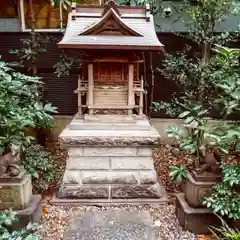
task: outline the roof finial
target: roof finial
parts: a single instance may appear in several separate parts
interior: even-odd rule
[[[118,6],[114,0],[111,0],[107,1],[104,7],[103,15],[104,15],[111,9],[113,9],[120,17],[120,13],[118,7]]]
[[[104,5],[117,5],[115,1],[113,0],[109,0],[105,2],[107,3]]]
[[[72,6],[72,11],[74,11],[75,10],[76,12],[76,1],[74,0],[72,1],[72,5],[71,8]]]
[[[148,2],[146,5],[146,20],[149,21],[150,21],[151,12],[150,11],[150,6]]]
[[[72,2],[72,7],[71,5],[72,11],[72,20],[75,20],[76,18],[76,16],[74,15],[76,12],[76,1],[74,0]]]

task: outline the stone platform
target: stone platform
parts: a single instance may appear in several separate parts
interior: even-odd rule
[[[35,223],[39,223],[41,221],[42,213],[41,195],[33,195],[29,204],[26,208],[21,210],[17,211],[17,215],[19,219],[19,221],[13,224],[12,228],[15,229],[20,229],[28,225],[29,222]]]
[[[32,189],[31,176],[25,173],[26,172],[21,172],[18,176],[14,177],[6,176],[0,176],[0,211],[5,211],[3,210],[11,209],[16,212],[19,219],[19,221],[13,223],[13,225],[9,228],[14,229],[19,229],[24,227],[30,222],[40,222],[42,213],[41,200],[41,195],[32,195]]]
[[[79,214],[75,216],[72,220],[69,228],[64,234],[64,240],[127,240],[155,240],[154,231],[152,220],[148,212],[142,212],[140,213],[136,212],[116,211],[108,210],[101,212],[88,212]]]
[[[220,226],[220,221],[217,216],[213,213],[211,209],[205,208],[194,208],[190,207],[185,199],[185,197],[183,193],[180,193],[176,194],[176,215],[179,221],[179,225],[185,229],[196,234],[206,234],[211,233],[209,229],[209,227],[213,226],[218,227]]]
[[[31,176],[24,173],[20,173],[19,176],[13,177],[5,176],[1,176],[0,179],[0,210],[3,210],[11,208],[14,210],[25,209],[29,204],[31,200],[32,196],[32,189]]]
[[[139,116],[116,116],[114,115],[92,116],[87,115],[81,119],[76,117],[63,131],[59,138],[61,144],[68,149],[68,159],[62,183],[57,193],[57,198],[62,199],[79,199],[79,203],[86,199],[103,199],[107,200],[122,199],[157,199],[166,201],[166,194],[162,185],[158,183],[153,163],[152,152],[152,147],[157,143],[160,136],[155,128],[149,122],[144,115],[140,118]],[[91,124],[91,130],[87,129]],[[130,126],[134,126],[133,130]]]

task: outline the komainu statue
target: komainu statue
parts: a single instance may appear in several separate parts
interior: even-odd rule
[[[1,157],[0,158],[0,177],[2,176],[6,176],[15,177],[19,175],[21,171],[20,160],[20,158],[19,153],[11,154],[13,153],[9,153]]]

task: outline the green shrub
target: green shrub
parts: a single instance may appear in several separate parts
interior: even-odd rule
[[[239,96],[240,90],[240,74],[239,65],[240,49],[232,49],[218,46],[215,50],[217,53],[215,61],[218,67],[218,73],[212,76],[217,86],[220,90],[218,99],[214,102],[221,105],[220,106],[224,115],[223,119],[227,119],[228,115],[233,113],[239,116],[240,112],[240,100]],[[222,168],[223,179],[222,183],[217,184],[214,188],[211,196],[205,199],[204,203],[207,207],[211,207],[215,212],[226,216],[235,220],[240,220],[240,195],[239,191],[240,181],[240,164],[231,163],[229,164],[222,164],[221,168]],[[227,154],[235,153],[235,154],[239,152],[240,132],[240,126],[239,121],[231,121],[212,128],[212,132],[210,135],[222,151]]]
[[[4,155],[12,150],[20,150],[28,146],[33,138],[26,135],[26,129],[30,127],[38,127],[44,125],[51,126],[53,122],[53,118],[50,114],[55,112],[56,108],[49,104],[45,104],[39,101],[40,97],[39,89],[43,84],[38,77],[31,77],[20,73],[10,68],[8,64],[1,60],[1,55],[0,57],[0,127],[0,154]]]
[[[186,166],[182,165],[171,165],[169,166],[170,172],[170,176],[172,181],[177,182],[175,183],[180,184],[186,181],[187,177],[187,171],[188,171]]]
[[[225,215],[230,218],[232,218],[236,220],[240,220],[240,196],[238,186],[239,186],[240,178],[240,165],[238,164],[233,164],[229,165],[227,164],[222,166],[223,178],[223,182],[220,183],[213,187],[213,191],[211,196],[206,198],[205,199],[203,203],[205,205],[209,208],[212,208],[214,212],[219,213],[223,216]]]
[[[35,144],[34,144],[25,150],[23,154],[22,163],[25,169],[33,178],[34,191],[41,192],[48,190],[50,186],[50,184],[54,182],[56,179],[56,166],[49,152],[46,151],[41,145]]]
[[[236,229],[232,228],[220,217],[219,217],[222,223],[222,226],[219,228],[211,227],[210,230],[216,238],[218,240],[240,240],[240,231]]]
[[[0,240],[40,240],[40,238],[34,235],[34,231],[35,233],[39,228],[38,224],[34,224],[30,223],[24,228],[18,230],[10,231],[9,232],[9,227],[11,227],[12,226],[14,222],[18,221],[18,219],[16,215],[16,212],[14,212],[11,210],[5,210],[4,212],[0,212]]]

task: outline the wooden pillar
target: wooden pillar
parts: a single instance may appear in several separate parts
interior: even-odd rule
[[[82,105],[81,107],[82,104],[82,100],[81,102],[82,99],[81,98],[82,92],[80,91],[81,87],[81,79],[79,75],[78,80],[78,93],[77,91],[78,97],[78,114],[81,115],[82,115]]]
[[[89,110],[89,114],[92,115],[93,113],[93,109],[91,108],[93,105],[93,91],[94,87],[93,72],[93,64],[88,64],[88,106],[90,107]]]
[[[133,64],[129,64],[129,68],[128,75],[129,79],[128,80],[128,106],[131,106],[132,108],[133,104],[133,96],[134,98],[133,91],[133,83],[134,73],[134,69]],[[132,114],[132,109],[129,109],[128,111],[128,115]]]
[[[141,76],[140,88],[141,90],[139,97],[139,115],[142,115],[143,113],[143,99],[144,87],[143,76]]]

